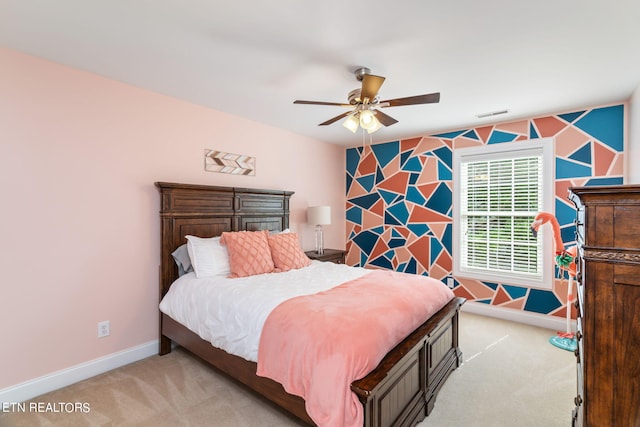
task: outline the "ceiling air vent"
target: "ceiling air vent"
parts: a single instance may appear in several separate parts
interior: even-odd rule
[[[483,118],[500,115],[505,114],[509,112],[509,110],[501,110],[499,111],[484,113],[476,115],[477,118]]]

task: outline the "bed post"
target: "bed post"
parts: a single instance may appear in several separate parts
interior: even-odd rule
[[[159,269],[159,297],[158,304],[166,293],[170,285],[177,276],[176,266],[172,261],[171,253],[173,249],[169,247],[169,243],[173,234],[172,227],[173,223],[171,219],[163,214],[170,205],[167,195],[167,189],[164,184],[160,182],[154,183],[160,192],[161,244],[160,250],[161,262]],[[162,334],[162,313],[159,313],[159,329],[160,333],[159,348],[159,355],[164,355],[171,352],[171,340]]]

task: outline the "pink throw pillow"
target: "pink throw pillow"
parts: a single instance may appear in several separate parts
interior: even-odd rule
[[[276,268],[283,271],[305,267],[311,264],[311,261],[300,247],[297,233],[289,233],[277,234],[268,236],[268,243],[270,248],[273,261]]]
[[[274,270],[274,266],[268,242],[268,231],[263,230],[259,231],[222,232],[221,243],[227,246],[229,254],[229,261],[231,273],[229,277],[233,278],[240,277],[245,277],[260,274],[269,273]]]

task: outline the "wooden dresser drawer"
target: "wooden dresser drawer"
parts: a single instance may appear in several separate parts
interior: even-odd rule
[[[614,247],[619,249],[634,250],[640,250],[640,214],[637,209],[640,209],[640,205],[628,205],[624,206],[614,206]]]

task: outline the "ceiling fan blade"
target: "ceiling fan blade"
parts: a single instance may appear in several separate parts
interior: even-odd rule
[[[390,126],[398,122],[399,121],[379,110],[377,110],[376,109],[375,116],[382,125],[386,126]]]
[[[324,122],[319,124],[319,126],[322,126],[329,125],[353,113],[351,112],[353,111],[348,111],[344,113],[330,119]]]
[[[385,78],[380,76],[365,74],[362,80],[362,86],[360,98],[363,100],[367,97],[371,103],[377,95],[380,88],[385,80]]]
[[[402,106],[420,104],[434,103],[438,103],[440,99],[440,92],[428,94],[408,97],[392,99],[379,102],[381,103],[379,104],[388,103],[390,107],[397,106]]]
[[[297,100],[293,102],[296,104],[317,105],[334,106],[349,107],[353,107],[353,105],[349,104],[339,103],[329,102],[315,101]]]

